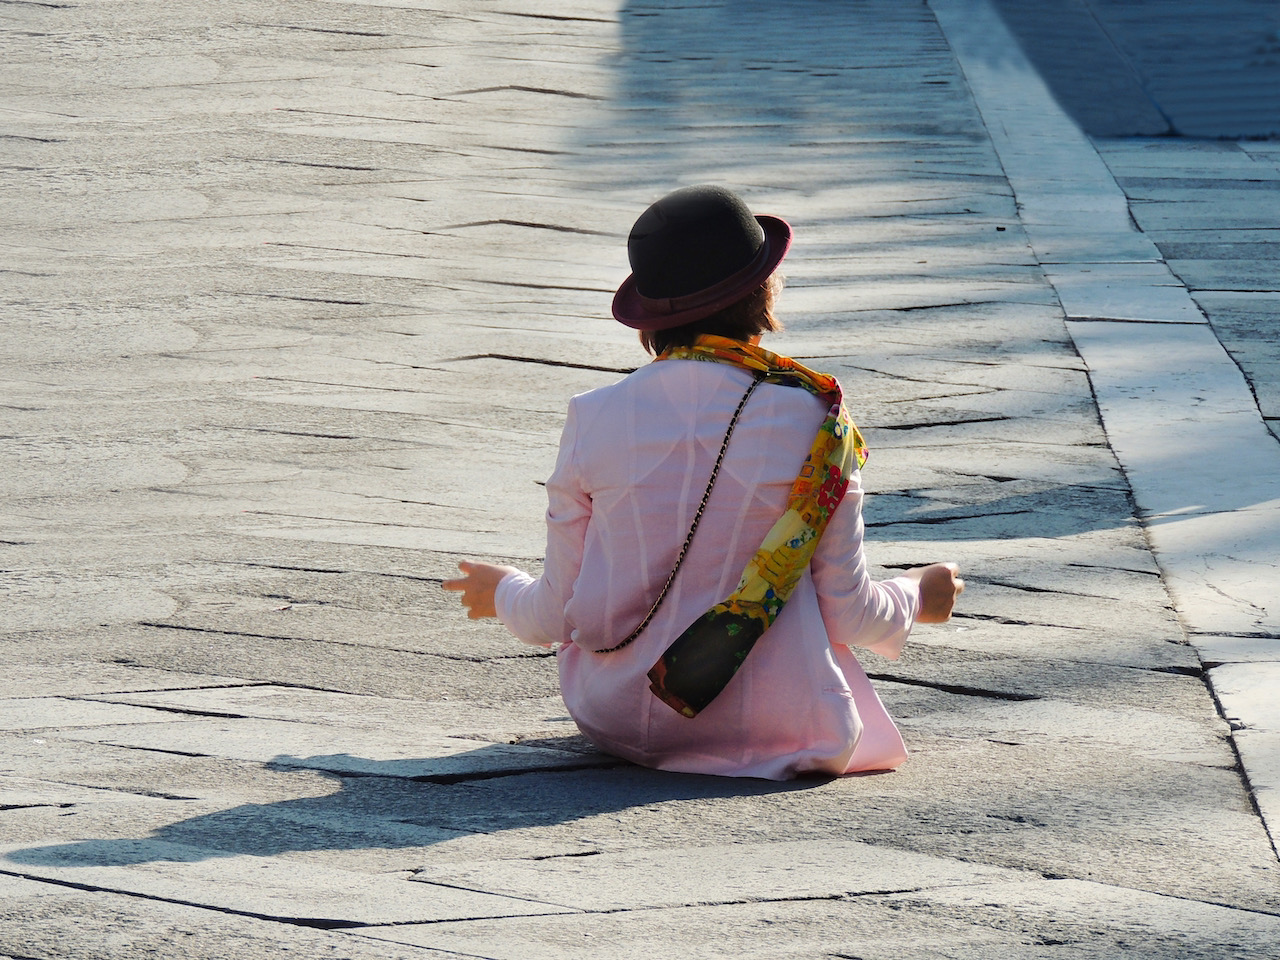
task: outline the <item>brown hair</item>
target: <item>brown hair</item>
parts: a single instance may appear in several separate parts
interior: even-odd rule
[[[648,353],[658,355],[673,347],[692,345],[699,335],[713,335],[745,342],[762,333],[780,331],[782,326],[773,313],[774,304],[784,285],[782,275],[775,272],[762,285],[742,299],[703,319],[665,330],[643,330],[639,332],[640,342]]]

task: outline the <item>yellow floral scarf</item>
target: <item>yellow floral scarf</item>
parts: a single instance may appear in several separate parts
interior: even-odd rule
[[[841,386],[834,377],[813,371],[791,359],[739,341],[703,335],[692,346],[671,348],[656,360],[685,359],[732,364],[763,375],[763,382],[803,388],[831,405],[791,489],[787,507],[746,566],[736,591],[706,612],[676,639],[648,673],[653,693],[683,716],[694,717],[726,687],[760,636],[773,623],[807,567],[830,518],[843,497],[852,471],[863,466],[868,456],[865,441],[843,407]]]

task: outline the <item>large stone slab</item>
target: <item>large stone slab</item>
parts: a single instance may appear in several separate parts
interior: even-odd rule
[[[496,775],[617,763],[614,759],[554,749],[484,741],[402,730],[383,731],[276,720],[232,719],[193,719],[175,723],[142,724],[58,730],[59,737],[189,755],[236,759],[345,774],[416,778],[453,778]]]
[[[1275,826],[1280,823],[1280,701],[1276,697],[1280,676],[1280,643],[1272,639],[1270,660],[1264,662],[1226,663],[1216,667],[1209,673],[1222,710],[1233,728],[1233,737],[1251,787],[1251,795],[1269,828],[1273,844],[1280,853],[1280,839]]]
[[[1271,545],[1280,539],[1280,454],[1242,377],[1180,282],[1163,263],[1128,263],[1113,255],[1104,267],[1073,263],[1065,270],[1036,238],[1080,237],[1084,227],[1112,251],[1133,243],[1133,219],[1143,230],[1258,227],[1259,201],[1247,190],[1221,191],[1215,183],[1200,188],[1221,194],[1214,203],[1188,204],[1175,185],[1158,200],[1131,205],[1089,141],[1057,108],[1045,87],[1013,45],[1004,26],[986,4],[957,0],[933,0],[932,5],[962,65],[1015,193],[1029,237],[1061,299],[1071,335],[1088,367],[1108,438],[1127,475],[1180,614],[1193,634],[1269,637],[1280,635],[1275,609],[1276,566]],[[1163,320],[1168,324],[1105,323],[1100,320]],[[1257,775],[1265,782],[1271,775],[1272,763],[1266,759]],[[1003,44],[1011,51],[999,56],[993,52]]]
[[[1105,885],[1036,879],[974,886],[962,885],[823,902],[774,900],[763,903],[702,906],[526,920],[517,931],[513,921],[363,929],[362,935],[501,958],[597,957],[600,951],[623,958],[647,957],[675,940],[686,943],[696,956],[851,956],[889,960],[894,957],[1059,957],[1275,956],[1276,917],[1265,914],[1247,914],[1220,905],[1113,890]],[[984,917],[984,924],[964,927],[958,921],[970,912]]]
[[[59,697],[43,697],[0,701],[0,729],[19,731],[44,731],[106,726],[121,724],[143,724],[151,722],[171,722],[173,713],[124,705],[103,703]]]
[[[406,877],[374,876],[313,867],[301,863],[251,856],[216,857],[192,856],[182,845],[153,840],[138,840],[128,852],[123,841],[87,841],[60,851],[68,863],[35,863],[29,854],[14,864],[15,848],[0,846],[0,868],[25,877],[79,885],[96,890],[119,892],[170,903],[203,906],[253,917],[336,926],[563,913],[568,909],[541,902],[411,883]],[[105,865],[93,865],[95,844],[102,848]],[[123,853],[129,866],[118,866]]]
[[[0,875],[0,957],[75,957],[81,960],[109,960],[114,957],[147,955],[188,957],[192,960],[265,960],[295,951],[310,956],[338,955],[356,960],[402,960],[444,957],[444,953],[417,947],[399,947],[386,942],[373,942],[339,932],[263,920],[248,916],[117,893],[76,889],[52,883]]]
[[[1201,180],[1238,180],[1252,181],[1280,179],[1280,172],[1275,163],[1254,155],[1257,151],[1249,142],[1218,141],[1186,139],[1164,141],[1126,138],[1096,138],[1094,142],[1099,153],[1122,185],[1131,177],[1165,177]]]
[[[905,908],[941,911],[945,915],[955,909],[976,908],[989,924],[1010,934],[1052,936],[1052,943],[1085,948],[1099,936],[1116,938],[1125,955],[1218,957],[1233,956],[1280,957],[1280,919],[1272,914],[1237,910],[1214,902],[1165,897],[1084,881],[1051,879],[1036,883],[996,884],[980,888],[940,889],[894,896]]]
[[[232,677],[219,677],[206,674],[188,674],[85,659],[80,661],[64,660],[56,665],[16,662],[9,663],[0,682],[0,697],[75,696],[115,692],[243,685],[245,681]],[[20,660],[23,648],[13,644],[0,646],[0,656],[7,654],[10,660]]]
[[[275,685],[242,686],[242,687],[112,694],[110,702],[164,708],[201,715],[280,720],[372,730],[447,731],[515,737],[522,731],[534,729],[567,736],[577,732],[560,697],[533,699],[517,702],[482,702],[471,699],[429,702],[291,688]]]
[[[1053,284],[1068,319],[1097,319],[1204,324],[1206,320],[1182,285],[1164,263],[1112,263],[1075,265],[1069,270],[1060,265],[1046,266],[1046,275]]]
[[[1148,519],[1148,532],[1188,625],[1193,631],[1218,634],[1280,633],[1280,614],[1276,611],[1274,547],[1280,536],[1280,450],[1263,428],[1242,376],[1210,331],[1200,327],[1153,328],[1095,323],[1072,323],[1071,330],[1091,366],[1095,388],[1112,443],[1135,488],[1135,497]],[[1149,362],[1152,356],[1162,357],[1159,365]],[[1183,468],[1189,457],[1194,468]]]
[[[601,853],[597,855],[500,862],[460,869],[437,866],[416,873],[414,880],[526,898],[549,898],[572,908],[600,912],[697,904],[830,898],[946,884],[963,884],[1008,879],[1008,871],[922,856],[851,841],[796,841],[648,849]],[[652,882],[658,876],[667,878],[662,884]]]
[[[682,951],[699,958],[734,956],[756,958],[833,956],[853,956],[876,960],[896,958],[957,957],[984,952],[1016,957],[1009,939],[1000,933],[941,918],[906,915],[865,897],[849,901],[776,901],[583,915],[565,919],[528,918],[518,925],[500,921],[469,924],[412,925],[364,928],[359,935],[397,944],[409,944],[499,960],[565,960],[594,957],[603,952],[623,960],[643,960],[680,943]]]
[[[1220,722],[1179,723],[1164,712],[1088,707],[1052,699],[1030,702],[972,706],[960,716],[945,714],[913,721],[914,726],[953,736],[997,736],[1024,743],[1048,744],[1070,742],[1075,746],[1118,750],[1137,756],[1180,763],[1234,767],[1234,759],[1225,742],[1225,731]]]
[[[119,802],[126,796],[110,789],[84,787],[63,783],[55,783],[28,777],[0,775],[0,810],[36,807],[47,807],[64,808],[86,803]],[[9,764],[15,763],[11,757]]]
[[[970,86],[1018,200],[1020,221],[1068,317],[1203,323],[1204,318],[1149,239],[1134,230],[1126,197],[1083,133],[1060,111],[1043,81],[1023,57],[1004,23],[988,4],[963,0],[938,0],[930,4],[963,66]]]

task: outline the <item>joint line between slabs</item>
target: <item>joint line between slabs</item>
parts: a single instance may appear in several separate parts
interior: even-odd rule
[[[235,630],[164,623],[156,621],[138,621],[138,625],[155,629],[176,630],[243,638],[326,644],[338,647],[350,647],[366,651],[378,650],[393,653],[433,657],[446,660],[473,663],[485,663],[516,660],[536,660],[552,658],[556,655],[550,651],[535,651],[485,657],[474,657],[387,646],[373,646],[349,641],[321,638],[284,635],[265,635]],[[321,689],[307,687],[302,689]],[[273,683],[269,685],[287,685]]]
[[[1232,732],[1228,738],[1235,761],[1235,771],[1248,798],[1253,812],[1257,818],[1269,840],[1274,855],[1280,861],[1280,838],[1273,832],[1270,824],[1259,803],[1257,793],[1241,753],[1236,738],[1236,729],[1232,725],[1224,705],[1213,682],[1211,674],[1207,669],[1202,678],[1205,686],[1215,705],[1219,717]],[[1280,910],[1268,915],[1280,916]]]

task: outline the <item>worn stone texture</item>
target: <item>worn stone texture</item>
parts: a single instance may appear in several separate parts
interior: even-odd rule
[[[999,131],[992,140],[1016,197],[1030,238],[1067,315],[1067,329],[1088,373],[1107,437],[1131,485],[1136,506],[1181,621],[1207,664],[1237,657],[1268,687],[1278,682],[1274,544],[1280,531],[1280,452],[1265,429],[1265,411],[1179,279],[1161,258],[1133,260],[1115,251],[1133,245],[1143,227],[1230,225],[1250,207],[1248,190],[1231,191],[1227,181],[1207,177],[1199,181],[1209,203],[1161,203],[1155,219],[1140,220],[1130,208],[1137,207],[1147,180],[1130,181],[1127,195],[1094,148],[1056,108],[1031,65],[1018,56],[1004,26],[987,6],[962,0],[933,0],[988,127]],[[1271,806],[1262,803],[1280,784],[1275,734],[1247,731],[1234,739],[1256,802],[1266,820]],[[1113,237],[1100,261],[1055,262],[1045,251],[1077,236],[1087,219],[1096,235]],[[1234,689],[1213,687],[1221,709],[1244,718],[1254,707],[1251,698],[1236,703]],[[1242,651],[1223,637],[1257,640]],[[1196,470],[1186,470],[1185,451],[1195,451]],[[990,51],[1003,45],[1005,56],[993,63]],[[1275,340],[1273,333],[1259,331],[1258,341]]]
[[[1221,0],[1209,5],[1190,0],[1065,0],[1049,18],[1034,0],[995,0],[995,5],[1068,114],[1093,137],[1180,136],[1205,138],[1264,137],[1280,135],[1280,67],[1276,58],[1280,17],[1268,0]]]
[[[1275,802],[1243,779],[1238,758],[1269,757],[1275,725],[1220,715],[1151,549],[1065,317],[1090,316],[1131,282],[1170,299],[1160,318],[1205,320],[1239,361],[1266,413],[1275,388],[1267,335],[1269,235],[1259,229],[1256,182],[1280,179],[1275,145],[1108,141],[1085,172],[1050,143],[1006,162],[1010,134],[985,123],[933,5],[764,3],[575,0],[555,6],[446,0],[83,3],[7,5],[0,71],[0,301],[0,957],[437,957],[709,956],[950,957],[1279,957],[1280,868],[1257,809]],[[914,755],[894,774],[776,784],[642,771],[594,751],[563,712],[551,652],[515,643],[493,624],[469,622],[437,585],[468,555],[539,569],[546,479],[568,397],[620,378],[647,358],[608,312],[634,216],[671,186],[720,180],[797,227],[775,347],[838,374],[873,451],[865,476],[871,560],[881,575],[932,559],[959,559],[970,586],[951,624],[920,629],[901,660],[864,659]],[[1268,656],[1247,631],[1211,639],[1229,667]],[[1212,671],[1246,705],[1262,696],[1250,672]],[[1098,283],[1097,262],[1127,262]]]

